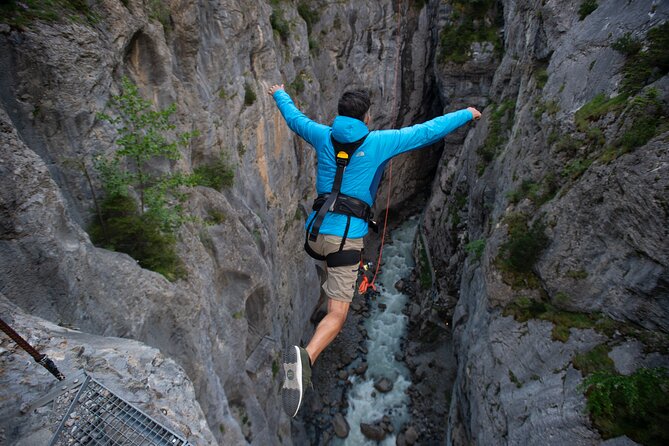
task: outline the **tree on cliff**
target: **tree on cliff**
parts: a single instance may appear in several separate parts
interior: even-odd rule
[[[138,261],[141,266],[159,272],[172,281],[183,276],[183,269],[176,252],[176,231],[186,219],[181,203],[185,200],[184,187],[208,183],[201,173],[187,174],[180,172],[159,172],[155,167],[156,162],[162,160],[175,161],[181,157],[179,147],[187,145],[196,132],[175,132],[175,125],[170,122],[170,117],[177,111],[175,103],[162,110],[154,110],[151,103],[140,96],[138,89],[128,78],[122,78],[122,93],[111,98],[109,105],[115,112],[114,116],[102,113],[98,114],[98,118],[111,124],[117,135],[115,143],[119,148],[110,156],[97,156],[94,161],[94,167],[100,177],[105,197],[96,211],[99,217],[90,228],[91,238],[96,245],[129,254]]]

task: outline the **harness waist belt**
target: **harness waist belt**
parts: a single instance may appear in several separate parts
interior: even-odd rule
[[[366,221],[372,220],[373,216],[371,207],[365,202],[356,198],[339,193],[334,203],[331,206],[330,212],[356,217]],[[320,194],[313,202],[312,210],[318,212],[327,201],[331,194]]]

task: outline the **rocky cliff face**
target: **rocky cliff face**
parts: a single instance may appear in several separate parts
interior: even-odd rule
[[[437,273],[441,304],[450,309],[458,368],[449,418],[449,444],[599,444],[601,437],[585,413],[585,396],[577,387],[586,371],[577,369],[578,357],[587,357],[596,345],[602,347],[618,372],[628,374],[640,367],[667,366],[667,324],[669,313],[667,221],[668,159],[666,124],[657,124],[645,137],[628,144],[648,116],[666,123],[668,94],[666,68],[649,77],[650,84],[629,94],[630,63],[619,47],[626,37],[645,41],[645,48],[651,47],[648,31],[667,21],[669,10],[665,2],[604,1],[581,19],[578,2],[556,1],[503,1],[503,55],[496,56],[483,45],[474,44],[466,62],[444,59],[436,70],[442,95],[467,98],[485,107],[486,112],[452,159],[444,158],[425,214],[425,227]],[[514,247],[524,248],[519,260],[537,256],[521,274],[510,265]],[[446,6],[441,9],[446,20],[453,20],[453,10]],[[593,322],[578,324],[575,319],[586,313]],[[601,324],[609,324],[616,329],[604,330]]]
[[[159,374],[156,387],[176,410],[171,419],[197,444],[291,444],[291,424],[279,408],[277,362],[281,346],[310,335],[310,317],[318,302],[318,280],[310,260],[301,252],[303,218],[310,205],[315,160],[307,147],[287,130],[264,89],[282,81],[308,116],[327,123],[335,116],[337,95],[348,86],[365,86],[373,92],[374,128],[407,125],[438,113],[472,105],[486,108],[483,118],[470,133],[448,136],[444,151],[428,150],[394,161],[391,206],[397,208],[420,192],[438,171],[423,221],[439,290],[435,306],[425,297],[422,312],[443,328],[444,318],[452,321],[457,372],[450,409],[448,441],[454,444],[598,444],[600,436],[583,411],[582,372],[574,367],[575,358],[602,344],[619,372],[628,373],[641,366],[666,365],[668,295],[667,198],[667,135],[665,127],[669,80],[651,69],[652,84],[615,101],[614,95],[627,88],[627,57],[611,46],[627,34],[638,40],[669,17],[666,2],[607,0],[581,18],[580,4],[567,1],[426,1],[271,2],[175,0],[160,2],[102,0],[94,5],[88,19],[66,8],[61,19],[0,26],[0,291],[11,303],[2,304],[5,312],[58,361],[63,342],[133,348],[144,367],[133,378]],[[224,155],[234,164],[235,185],[222,191],[199,186],[188,193],[187,210],[197,218],[180,229],[178,247],[188,277],[174,282],[140,267],[129,256],[94,247],[85,231],[91,219],[92,195],[84,174],[74,166],[113,150],[113,130],[95,117],[119,89],[121,76],[127,76],[159,107],[177,102],[177,129],[200,131],[177,165],[155,167],[190,171]],[[22,312],[91,334],[137,339],[176,361],[188,377],[173,362],[162,372],[152,369],[157,351],[124,341],[86,340]],[[536,260],[520,271],[509,267],[512,243],[518,237],[535,247]],[[647,139],[629,132],[650,124],[637,120],[644,115],[664,116]],[[68,352],[61,358],[94,374],[100,362],[76,359]],[[11,381],[6,402],[27,390]],[[22,428],[4,435],[9,442],[31,434]],[[442,33],[465,23],[466,12],[475,18],[457,34]],[[43,375],[28,391],[35,395],[46,387]],[[208,426],[192,427],[202,411]],[[12,354],[2,351],[3,367],[8,368]],[[589,313],[590,323],[568,318]],[[170,387],[169,380],[184,382],[183,388]],[[102,380],[118,373],[103,369]],[[140,399],[162,397],[150,391]],[[385,203],[387,186],[376,202]],[[469,44],[472,28],[480,32]],[[100,352],[86,346],[91,358]]]
[[[144,342],[177,361],[187,373],[208,426],[189,438],[195,444],[211,444],[211,433],[220,444],[290,444],[290,424],[278,401],[277,359],[282,346],[310,334],[309,318],[318,301],[318,280],[311,261],[302,252],[302,222],[313,194],[314,160],[307,146],[288,132],[265,89],[274,83],[284,83],[309,116],[326,123],[335,116],[337,95],[347,86],[365,86],[373,91],[374,128],[420,120],[434,110],[432,65],[432,50],[427,37],[433,31],[427,9],[404,2],[312,2],[298,13],[296,3],[280,1],[158,2],[103,0],[94,4],[89,19],[69,9],[58,10],[63,20],[33,20],[28,24],[0,25],[1,182],[0,193],[0,292],[27,313],[92,334],[128,338]],[[128,255],[93,247],[85,230],[92,217],[92,194],[83,172],[75,167],[114,150],[112,129],[95,116],[119,90],[121,76],[127,76],[160,108],[176,102],[178,130],[200,132],[175,166],[156,166],[161,169],[180,168],[188,172],[224,155],[235,165],[234,187],[221,191],[199,186],[188,193],[186,208],[195,218],[179,231],[178,250],[188,277],[171,283],[158,274],[141,268]],[[395,206],[431,181],[423,167],[436,153],[428,152],[396,163]],[[205,224],[211,214],[224,215],[223,222]],[[95,362],[80,365],[94,373]],[[256,351],[258,361],[246,361]]]
[[[99,380],[118,397],[140,409],[170,430],[181,433],[195,443],[212,445],[215,441],[196,398],[192,383],[183,369],[156,349],[132,340],[91,335],[72,329],[65,328],[27,314],[0,294],[0,306],[4,320],[41,352],[47,353],[67,379],[75,379],[80,370],[88,370],[92,377]],[[0,344],[0,362],[2,366],[2,389],[3,403],[0,419],[0,438],[4,444],[26,446],[49,443],[64,415],[68,405],[63,402],[44,401],[32,410],[28,409],[51,392],[58,392],[62,387],[58,381],[8,338],[3,338]]]

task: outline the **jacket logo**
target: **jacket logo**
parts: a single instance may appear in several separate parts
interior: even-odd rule
[[[361,157],[365,156],[365,152],[363,151],[361,151],[355,154],[357,155],[354,156]]]

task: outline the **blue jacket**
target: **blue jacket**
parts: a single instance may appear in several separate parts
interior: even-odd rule
[[[356,150],[347,167],[342,182],[341,193],[354,197],[372,205],[386,163],[394,156],[435,143],[451,132],[473,119],[472,113],[465,109],[438,117],[424,123],[396,130],[369,131],[365,123],[357,119],[337,115],[331,127],[316,122],[308,118],[298,109],[285,91],[279,90],[272,95],[289,128],[315,148],[317,157],[317,178],[316,187],[318,194],[329,193],[332,187],[336,170],[335,152],[329,136],[342,143],[354,142],[368,134],[363,144]],[[342,236],[346,226],[347,216],[339,214],[327,213],[320,229],[321,234]],[[360,218],[352,217],[347,237],[354,238],[363,237],[368,231],[368,224]],[[305,227],[309,225],[315,215],[313,211],[308,218]]]

